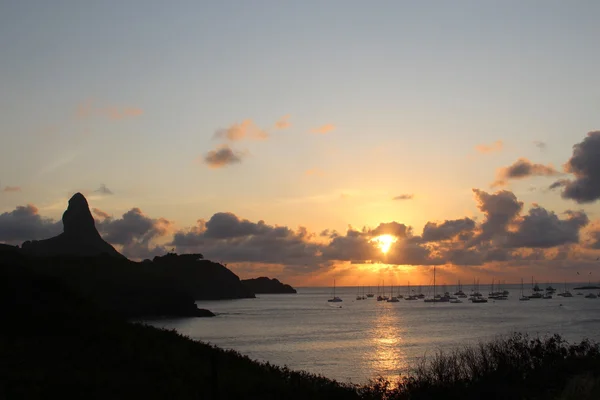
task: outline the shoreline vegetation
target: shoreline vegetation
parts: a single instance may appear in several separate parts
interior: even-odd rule
[[[0,332],[0,354],[4,367],[0,369],[0,398],[45,398],[57,396],[91,398],[262,399],[359,399],[372,400],[456,398],[467,399],[572,399],[583,400],[600,398],[600,349],[599,344],[585,340],[577,344],[569,344],[558,335],[542,338],[531,337],[517,333],[475,346],[448,352],[440,352],[416,365],[410,375],[393,382],[380,378],[363,385],[343,383],[313,374],[255,361],[234,351],[228,351],[190,339],[175,332],[126,321],[121,317],[96,308],[92,302],[71,290],[56,278],[40,275],[25,267],[4,265],[0,270],[0,296],[4,327]]]

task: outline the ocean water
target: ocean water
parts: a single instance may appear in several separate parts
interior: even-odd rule
[[[533,299],[527,302],[519,301],[520,285],[505,285],[510,292],[509,300],[475,304],[463,299],[463,304],[429,303],[399,299],[399,303],[378,302],[373,298],[356,302],[357,288],[338,288],[335,294],[343,299],[343,303],[327,303],[332,294],[330,288],[298,288],[298,294],[278,295],[258,295],[256,299],[197,302],[198,307],[209,309],[219,315],[214,318],[188,318],[148,321],[152,325],[176,330],[194,339],[235,350],[254,359],[320,374],[343,382],[362,383],[378,376],[394,379],[410,371],[417,361],[440,350],[447,350],[492,339],[498,336],[519,332],[541,335],[558,333],[571,342],[586,338],[600,341],[600,299],[589,299],[573,294],[574,298]]]

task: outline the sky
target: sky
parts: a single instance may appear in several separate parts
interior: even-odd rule
[[[429,283],[435,264],[442,281],[499,279],[515,282],[534,275],[541,281],[576,280],[576,273],[600,277],[600,206],[599,148],[600,112],[599,2],[593,1],[373,1],[208,1],[34,1],[0,2],[0,172],[0,242],[16,244],[61,232],[60,218],[72,193],[83,192],[93,209],[100,233],[131,259],[144,259],[173,248],[180,252],[195,251],[226,264],[242,277],[272,275],[297,285],[330,285],[335,277],[341,285],[374,285],[381,281]],[[381,243],[396,240],[385,254]]]

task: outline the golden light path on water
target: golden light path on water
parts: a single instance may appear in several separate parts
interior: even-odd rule
[[[389,307],[385,308],[378,310],[377,314],[373,321],[373,333],[370,339],[372,343],[371,348],[374,349],[374,353],[371,357],[367,357],[370,363],[366,367],[372,371],[377,371],[383,377],[391,381],[398,379],[398,370],[406,370],[408,367],[406,354],[404,350],[404,339],[403,341],[404,325],[401,315],[393,310]]]

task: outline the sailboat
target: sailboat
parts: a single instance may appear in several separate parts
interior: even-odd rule
[[[449,297],[445,296],[442,297],[438,295],[436,295],[436,267],[434,264],[434,270],[433,287],[434,293],[433,298],[425,299],[424,302],[430,302],[434,303],[441,302],[449,302]]]
[[[523,279],[521,279],[521,297],[518,299],[521,301],[529,301],[530,299],[529,297],[524,295],[523,290]]]
[[[412,300],[418,300],[418,296],[411,294],[410,287],[410,280],[407,285],[407,295],[405,296],[405,300],[411,301]]]
[[[542,291],[542,288],[541,290],[536,282],[534,286],[534,284],[533,275],[532,278],[532,289],[533,293],[528,297],[531,299],[538,299],[543,298],[543,296],[540,292]]]
[[[572,293],[569,291],[568,291],[566,286],[566,282],[565,280],[564,286],[564,290],[563,292],[558,294],[558,296],[565,297],[573,297]]]
[[[360,294],[360,291],[361,287],[359,286],[357,286],[357,295],[356,300],[363,300],[366,298]]]
[[[371,298],[375,296],[374,295],[370,290],[370,285],[368,288],[368,293],[366,295],[367,298]]]
[[[390,291],[391,297],[385,301],[390,302],[394,303],[399,302],[399,299],[395,296],[393,296],[393,286],[392,284]]]
[[[468,296],[463,292],[461,283],[459,279],[457,288],[458,290],[453,294],[455,295],[459,298],[467,298]]]
[[[328,302],[342,302],[343,300],[335,295],[335,290],[336,286],[335,285],[335,280],[334,278],[333,291],[333,297],[330,299],[328,299]]]
[[[487,303],[488,301],[479,291],[479,282],[477,279],[477,282],[476,286],[474,281],[474,287],[473,291],[474,291],[469,300],[473,303],[475,304],[482,303]]]

